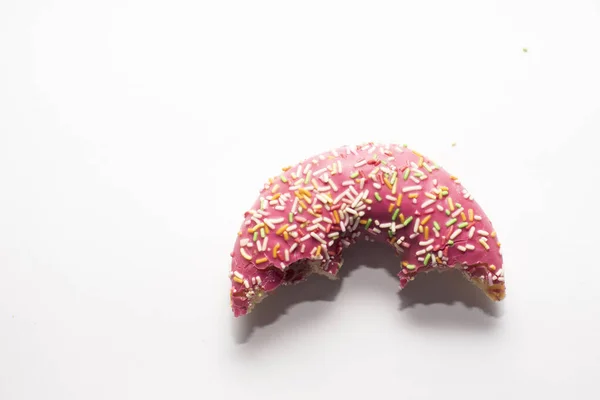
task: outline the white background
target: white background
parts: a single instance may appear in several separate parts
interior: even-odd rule
[[[600,267],[598,257],[598,136],[600,132],[600,1],[592,1],[235,1],[51,1],[1,0],[0,5],[0,399],[330,399],[334,398],[407,399],[596,398],[600,367]],[[342,281],[315,277],[303,285],[281,289],[246,318],[234,320],[229,307],[227,274],[236,231],[263,182],[283,166],[332,147],[369,140],[408,143],[460,177],[495,223],[504,247],[508,296],[497,308],[458,275],[422,276],[399,295],[394,275],[398,262],[389,248],[364,244],[349,249]]]

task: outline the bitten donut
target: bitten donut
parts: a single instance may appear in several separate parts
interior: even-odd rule
[[[484,291],[491,300],[498,301],[505,297],[505,288],[500,242],[491,222],[469,192],[458,179],[421,154],[402,145],[367,143],[355,146],[346,146],[308,158],[293,166],[283,168],[280,174],[268,180],[251,209],[246,212],[232,252],[230,300],[235,317],[247,314],[261,300],[279,286],[303,281],[310,274],[319,273],[334,279],[343,263],[342,251],[362,237],[389,243],[401,257],[399,269],[400,288],[404,288],[417,274],[434,270],[460,269],[467,278]]]

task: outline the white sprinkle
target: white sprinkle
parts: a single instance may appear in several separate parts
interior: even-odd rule
[[[246,288],[249,288],[250,287],[249,283],[247,279],[244,279],[243,283]]]
[[[418,228],[420,224],[420,218],[418,218],[415,220],[414,227],[414,233],[417,233],[418,232]]]
[[[459,245],[457,246],[458,250],[460,250],[462,252],[466,252],[466,248],[463,246]]]
[[[385,223],[378,225],[381,227],[379,228],[386,229],[388,228],[391,227],[392,224],[390,223]]]
[[[465,248],[469,250],[473,250],[475,249],[474,245],[470,244],[466,244]]]
[[[417,178],[415,176],[411,176],[410,179],[416,183],[419,184],[421,181]]]
[[[274,224],[279,224],[283,222],[284,220],[283,216],[278,218],[274,218],[269,221]],[[273,228],[269,227],[272,229],[275,229]],[[266,219],[265,220],[266,222]]]
[[[333,222],[330,218],[326,217],[323,217],[323,220],[329,224],[332,224]]]
[[[277,205],[279,206],[274,207],[274,209],[280,211],[284,211],[285,209],[286,208],[282,205]]]
[[[463,208],[460,208],[456,210],[451,214],[452,218],[455,218],[461,214],[464,210]]]
[[[298,245],[298,243],[293,243],[293,244],[290,248],[290,253],[294,252],[295,248],[296,249]]]
[[[347,180],[342,182],[342,186],[349,186],[354,185],[354,181],[352,180]]]
[[[358,193],[354,187],[355,186],[350,186],[350,188],[349,188],[351,193],[355,196],[359,195],[358,194]],[[349,193],[348,195],[347,195],[349,199],[353,199],[352,198]]]
[[[295,215],[297,208],[299,199],[297,198],[299,197],[295,197],[294,200],[291,211],[293,215],[294,213]]]
[[[285,249],[284,255],[285,257],[285,261],[288,262],[289,262],[289,253],[288,249]]]
[[[311,232],[318,229],[319,227],[319,225],[318,224],[314,224],[310,226],[305,229],[309,232]]]
[[[257,244],[257,248],[259,252],[263,251],[261,241],[259,241],[255,244]]]
[[[396,232],[396,225],[395,221],[392,221],[392,224],[391,229],[393,234],[397,233]]]
[[[482,220],[482,217],[478,215],[475,215],[474,218],[475,220],[480,221]]]
[[[327,237],[334,239],[338,237],[339,236],[339,232],[332,232],[327,235]]]
[[[386,199],[393,202],[396,202],[397,198],[393,196],[389,195],[386,195]]]
[[[433,245],[429,245],[426,249],[427,253],[428,252],[432,251],[434,247]]]
[[[307,234],[301,238],[300,241],[304,242],[305,241],[309,239],[310,239],[310,234]]]
[[[320,243],[325,244],[326,244],[325,240],[323,240],[320,236],[313,232],[311,232],[310,235],[312,237],[320,242]]]
[[[247,245],[249,241],[249,239],[248,238],[244,238],[240,240],[240,246],[243,247]]]
[[[278,200],[272,200],[267,203],[270,205],[274,205],[278,204]]]
[[[413,233],[408,237],[411,239],[413,239],[419,235],[418,233]]]
[[[371,230],[377,234],[381,233],[381,230],[379,228],[375,227],[374,228],[370,228]]]
[[[331,188],[330,184],[325,186],[319,186],[317,189],[317,191],[322,192],[326,192],[330,190]]]
[[[374,144],[368,151],[369,155],[370,154],[376,149],[376,147]]]
[[[352,231],[356,231],[356,229],[357,229],[360,222],[360,220],[361,219],[357,218],[352,227]]]
[[[342,171],[342,165],[340,161],[340,160],[337,161],[338,169],[338,173],[340,173],[341,175]]]
[[[443,257],[443,253],[442,250],[439,250],[438,253],[438,257],[441,258]]]
[[[337,186],[333,180],[332,180],[329,182],[334,191],[336,192],[338,191],[338,187]]]
[[[354,167],[357,168],[364,166],[367,162],[368,161],[364,159],[360,161],[355,164]]]
[[[303,253],[305,252],[305,244],[302,244],[301,247],[300,252]]]
[[[439,238],[440,236],[440,235],[438,231],[439,230],[434,229],[433,231],[436,238]]]
[[[307,174],[310,169],[312,168],[312,164],[308,163],[310,164],[307,164],[303,171],[304,174]]]
[[[263,251],[267,251],[268,247],[267,248],[268,240],[269,236],[266,236],[263,241],[263,244],[262,245]]]
[[[489,232],[488,232],[484,230],[479,230],[476,232],[480,235],[485,236],[489,236]]]
[[[288,232],[290,232],[296,229],[297,229],[297,225],[295,224],[293,224],[289,226],[288,227],[286,230]]]
[[[256,277],[252,277],[251,280],[253,286],[256,285]]]
[[[237,271],[233,271],[235,272],[233,274],[240,279],[243,279],[244,278],[242,274]]]
[[[452,240],[456,238],[462,231],[462,229],[458,229],[456,230],[451,234],[450,239]]]
[[[353,215],[358,215],[358,214],[354,209],[350,207],[346,207],[345,210],[345,212],[347,212]]]
[[[422,249],[418,251],[415,253],[418,257],[419,256],[426,254],[427,251],[424,249]]]
[[[436,186],[438,185],[438,180],[437,179],[433,179],[433,185]]]
[[[430,239],[426,241],[420,241],[419,244],[421,246],[427,246],[433,243],[434,241],[434,239]]]
[[[426,208],[435,203],[437,201],[434,199],[430,199],[426,201],[421,205],[422,210],[423,209]]]
[[[364,178],[360,180],[360,184],[359,186],[361,190],[364,188],[365,183],[365,179]]]
[[[295,175],[298,177],[300,177],[302,174],[302,169],[301,165],[298,165],[298,167]]]
[[[376,182],[372,184],[374,185],[373,186],[377,189],[379,190],[382,187],[381,184],[380,184]]]
[[[331,259],[327,251],[326,243],[322,243],[321,245],[322,251],[321,250],[321,255],[324,255],[327,260]]]
[[[342,232],[345,232],[346,231],[344,221],[340,221],[340,228]]]
[[[407,193],[405,192],[416,191],[422,190],[422,186],[418,185],[416,186],[407,186],[402,189],[402,192]]]
[[[314,172],[313,173],[312,175],[316,177],[319,177],[323,172],[327,171],[327,168],[324,168],[320,169]]]
[[[439,203],[436,207],[438,210],[443,212],[444,210],[444,209]]]

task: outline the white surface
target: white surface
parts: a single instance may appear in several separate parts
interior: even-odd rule
[[[600,129],[600,2],[596,1],[413,1],[409,2],[247,1],[1,1],[0,10],[0,399],[327,399],[369,395],[369,399],[597,398],[596,382],[600,368],[598,229],[597,195],[600,172],[596,142]],[[508,295],[501,307],[493,307],[467,283],[451,275],[422,277],[398,297],[396,279],[390,275],[397,263],[389,249],[364,245],[349,250],[345,279],[334,283],[318,277],[303,285],[278,291],[249,317],[233,321],[228,302],[229,255],[244,211],[250,206],[264,180],[287,164],[331,147],[368,140],[407,142],[462,178],[493,220],[504,244]]]

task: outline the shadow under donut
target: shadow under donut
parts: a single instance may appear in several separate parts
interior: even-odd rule
[[[398,279],[400,259],[387,244],[361,241],[344,251],[344,263],[338,275],[339,279],[333,280],[313,274],[305,282],[279,288],[257,305],[251,313],[233,321],[235,342],[244,343],[248,341],[255,329],[273,324],[293,306],[300,303],[314,301],[334,301],[340,292],[344,279],[352,279],[348,276],[360,266],[385,269],[393,279]],[[465,279],[459,271],[449,271],[442,273],[432,272],[419,275],[402,290],[397,291],[400,302],[399,312],[421,305],[445,304],[450,305],[461,304],[479,315],[470,317],[464,321],[456,321],[457,324],[478,327],[489,327],[494,323],[489,319],[501,316],[499,304],[491,301],[481,290]],[[410,315],[415,324],[433,325],[438,324],[439,313],[413,311]],[[447,319],[456,313],[445,313]],[[379,290],[376,286],[372,290]]]

